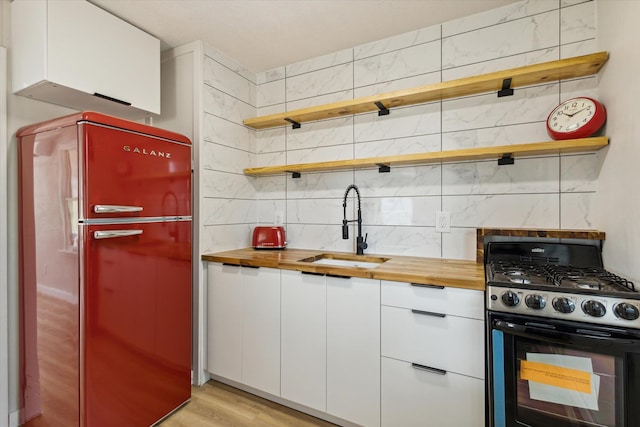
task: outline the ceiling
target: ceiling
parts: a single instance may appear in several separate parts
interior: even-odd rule
[[[253,72],[260,72],[403,33],[477,13],[512,3],[517,0],[89,0],[94,3],[160,39],[163,50],[197,40],[203,40]]]

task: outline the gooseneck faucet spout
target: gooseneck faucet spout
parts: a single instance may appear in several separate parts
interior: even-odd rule
[[[362,234],[362,225],[361,202],[360,193],[358,188],[355,184],[351,184],[346,189],[343,200],[343,214],[342,237],[344,240],[349,238],[348,222],[357,222],[357,231],[358,233],[356,243],[356,254],[363,255],[365,250],[368,246],[366,242],[368,234],[363,239]],[[358,206],[357,209],[357,219],[353,220],[347,220],[346,210],[348,193],[353,189],[356,193]]]

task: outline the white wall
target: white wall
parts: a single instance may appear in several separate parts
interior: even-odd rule
[[[378,174],[377,169],[303,174],[299,180],[281,176],[257,178],[259,222],[272,223],[275,211],[285,212],[288,241],[291,247],[354,251],[354,231],[350,240],[341,239],[342,198],[347,185],[357,183],[363,197],[363,220],[370,253],[411,255],[475,260],[476,227],[506,227],[558,229],[598,229],[595,199],[599,163],[595,154],[519,159],[512,166],[498,166],[494,160],[423,166],[393,167],[390,173]],[[469,17],[360,46],[258,75],[258,115],[263,115],[443,81],[540,62],[597,52],[595,2],[580,0],[528,0]],[[547,141],[545,118],[560,101],[578,95],[597,96],[597,80],[594,76],[560,83],[556,82],[516,90],[513,97],[498,98],[492,93],[395,109],[386,117],[372,113],[302,124],[302,129],[281,128],[257,131],[258,166],[326,161],[474,147]],[[435,212],[443,210],[451,213],[451,233],[435,233]],[[354,218],[351,201],[349,218]]]
[[[638,163],[640,159],[640,124],[636,114],[640,114],[640,106],[637,102],[640,91],[640,58],[638,54],[640,3],[634,0],[616,0],[614,1],[600,1],[597,8],[599,49],[609,51],[610,59],[605,66],[599,86],[599,94],[608,111],[607,133],[610,138],[610,145],[602,155],[602,167],[598,183],[598,215],[600,219],[599,227],[607,233],[607,240],[604,247],[604,261],[608,268],[635,281],[636,286],[640,286],[640,265],[638,261],[640,252],[640,170]]]

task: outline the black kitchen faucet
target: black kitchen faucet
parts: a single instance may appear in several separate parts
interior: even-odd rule
[[[358,226],[358,233],[356,243],[356,255],[363,255],[365,250],[368,246],[366,242],[368,236],[368,232],[363,239],[362,234],[361,200],[359,190],[355,184],[351,184],[346,189],[343,200],[343,206],[344,212],[343,216],[342,235],[343,240],[349,238],[348,222],[357,222]],[[357,219],[351,220],[346,220],[346,214],[347,198],[349,193],[352,189],[356,191],[358,205],[357,214]]]

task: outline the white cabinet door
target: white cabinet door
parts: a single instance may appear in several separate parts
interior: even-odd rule
[[[230,266],[213,263],[207,263],[207,364],[206,369],[213,374],[239,382],[241,381],[242,365],[242,299],[241,266]]]
[[[326,288],[324,276],[304,274],[300,272],[282,270],[281,275],[281,291],[282,295],[281,310],[281,397],[324,412],[326,411]]]
[[[358,278],[343,279],[327,276],[327,413],[369,427],[380,425],[380,281]]]
[[[253,268],[241,267],[242,285],[242,383],[260,390],[276,395],[280,395],[280,270],[268,268]]]
[[[414,367],[410,363],[393,359],[382,357],[382,427],[423,427],[427,426],[440,427],[481,427],[485,426],[484,403],[484,380],[448,372],[444,374],[425,371]]]
[[[43,0],[37,1],[19,0],[12,3],[13,81],[13,91],[19,94],[80,110],[89,109],[128,118],[139,118],[160,113],[160,40],[154,37],[87,1],[65,0]]]

